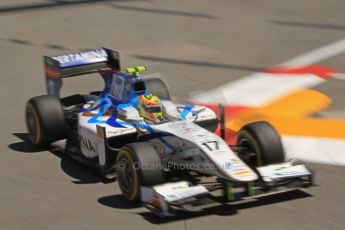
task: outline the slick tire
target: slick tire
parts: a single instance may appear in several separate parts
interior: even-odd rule
[[[257,121],[246,125],[241,129],[238,135],[237,144],[240,148],[241,146],[243,150],[239,152],[239,156],[245,163],[254,168],[254,167],[263,166],[276,163],[280,163],[284,161],[285,157],[284,151],[279,134],[277,132],[270,124],[264,121]]]
[[[116,164],[117,166],[117,178],[121,192],[125,199],[131,202],[138,202],[140,198],[140,186],[152,186],[165,183],[164,173],[161,167],[161,160],[155,148],[151,144],[143,142],[129,144],[121,148],[117,156]]]
[[[43,148],[48,147],[51,143],[65,138],[65,120],[64,115],[60,101],[57,97],[52,96],[48,95],[45,95],[32,98],[27,102],[25,110],[27,128],[30,142],[36,147]]]

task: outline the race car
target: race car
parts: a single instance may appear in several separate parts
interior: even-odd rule
[[[220,117],[218,118],[214,111],[204,106],[191,104],[179,104],[171,101],[169,90],[165,81],[159,78],[147,78],[140,73],[146,70],[145,66],[132,67],[121,70],[118,52],[104,48],[44,58],[47,87],[47,95],[31,98],[26,105],[26,121],[30,140],[34,146],[42,148],[52,146],[83,163],[92,166],[107,178],[116,178],[124,198],[130,202],[138,202],[160,216],[174,215],[180,210],[193,210],[207,208],[210,204],[232,201],[259,194],[280,190],[284,191],[312,185],[312,172],[303,164],[296,165],[292,162],[284,162],[284,152],[278,132],[264,120],[248,124],[242,128],[238,135],[236,146],[228,146],[224,139],[224,135],[218,136],[214,132],[219,126],[224,134],[224,111],[220,105]],[[78,94],[61,98],[60,89],[64,78],[98,72],[104,81],[104,89],[85,95]],[[201,182],[203,178],[214,178],[213,187],[204,186]],[[221,200],[212,194],[215,186],[223,191]]]

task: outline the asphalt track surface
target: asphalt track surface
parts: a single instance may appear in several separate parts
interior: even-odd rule
[[[177,100],[189,97],[195,93],[210,89],[249,74],[278,64],[309,51],[344,38],[345,33],[345,2],[341,0],[325,0],[302,1],[297,0],[217,1],[206,0],[174,1],[56,1],[2,0],[0,4],[0,103],[2,110],[0,116],[1,131],[0,174],[0,229],[276,229],[345,229],[344,211],[345,203],[345,172],[344,167],[309,165],[316,173],[316,186],[302,192],[270,198],[244,204],[223,206],[195,214],[186,214],[178,218],[162,221],[143,209],[126,203],[121,197],[116,183],[104,183],[96,173],[63,155],[34,149],[25,141],[24,106],[28,98],[45,93],[42,63],[42,56],[66,53],[88,48],[107,47],[120,51],[123,66],[149,64],[152,70],[164,73]],[[344,117],[344,93],[345,84],[344,80],[332,80],[317,88],[333,97],[335,104],[322,114],[329,116]],[[67,79],[62,93],[86,92],[103,87],[97,75],[83,78]],[[339,54],[320,63],[344,72],[345,54]]]

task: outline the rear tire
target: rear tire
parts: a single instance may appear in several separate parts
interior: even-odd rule
[[[164,81],[158,78],[153,78],[149,79],[146,79],[145,81],[146,87],[149,93],[151,93],[155,95],[161,99],[170,100],[170,95],[169,90],[167,86]]]
[[[237,144],[239,147],[243,147],[243,151],[240,151],[239,156],[245,163],[254,168],[260,166],[264,166],[269,164],[280,163],[284,161],[285,157],[283,148],[280,137],[276,130],[268,123],[264,121],[258,121],[245,125],[240,131],[238,137]]]
[[[65,120],[63,111],[61,103],[59,99],[53,96],[48,95],[45,95],[32,98],[27,102],[25,111],[26,115],[26,122],[30,141],[34,146],[39,147],[48,147],[51,143],[65,138]]]
[[[121,148],[117,156],[116,162],[117,166],[117,176],[120,189],[125,199],[131,202],[135,202],[139,201],[140,197],[140,186],[152,186],[165,183],[164,173],[161,167],[161,160],[155,148],[151,144],[143,142],[129,144]]]

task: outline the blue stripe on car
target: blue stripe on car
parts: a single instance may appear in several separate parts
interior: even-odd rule
[[[186,119],[187,117],[187,116],[195,106],[196,105],[187,104],[189,105],[185,105],[185,107],[183,109],[180,114],[183,119]]]

